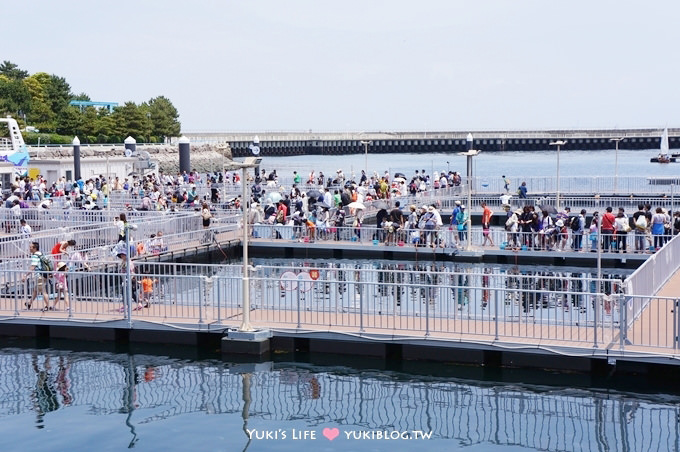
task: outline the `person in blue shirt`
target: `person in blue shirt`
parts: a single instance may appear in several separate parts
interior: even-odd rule
[[[519,187],[518,190],[519,198],[524,199],[528,198],[527,197],[527,191],[526,182],[523,181]]]
[[[456,246],[460,246],[459,245],[457,230],[458,221],[457,217],[461,210],[461,201],[455,201],[455,207],[452,212],[450,220],[450,229],[453,242]]]

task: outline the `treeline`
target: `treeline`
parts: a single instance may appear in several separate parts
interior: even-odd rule
[[[40,72],[31,75],[8,60],[0,64],[0,116],[12,115],[23,128],[30,126],[23,139],[29,144],[70,144],[74,136],[78,136],[82,143],[122,143],[127,136],[131,136],[139,142],[164,142],[166,138],[180,135],[181,125],[178,120],[179,114],[169,99],[163,96],[159,96],[137,105],[133,101],[114,108],[112,113],[106,108],[97,108],[90,106],[83,108],[70,105],[72,100],[91,101],[87,93],[73,94],[70,86],[63,77]],[[39,129],[39,133],[29,131]]]

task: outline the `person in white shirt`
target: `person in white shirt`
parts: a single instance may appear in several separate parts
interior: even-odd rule
[[[26,239],[31,237],[32,233],[32,229],[30,225],[28,225],[25,219],[21,219],[20,221],[20,225],[19,232],[21,236],[21,237]]]
[[[333,201],[333,197],[329,189],[327,188],[326,187],[323,198],[324,203],[328,205],[328,206],[332,206],[334,205]]]

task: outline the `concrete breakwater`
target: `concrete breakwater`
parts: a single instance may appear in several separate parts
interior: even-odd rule
[[[222,162],[230,160],[232,156],[231,147],[225,143],[215,144],[206,143],[198,145],[192,143],[190,152],[191,158],[191,168],[199,172],[218,171],[222,166]],[[159,161],[159,169],[165,173],[176,174],[179,170],[179,150],[177,144],[161,144],[157,145],[136,145],[136,155],[130,159],[148,158]],[[81,145],[81,157],[92,158],[125,157],[125,149],[122,145],[118,146],[104,145]],[[50,147],[30,148],[31,159],[49,160],[53,159],[58,160],[73,158],[73,146],[61,146],[59,147]]]
[[[468,147],[467,132],[376,132],[348,133],[286,132],[238,133],[197,132],[188,132],[184,134],[193,143],[229,143],[235,157],[250,156],[250,146],[257,135],[262,155],[281,156],[310,155],[341,155],[365,153],[377,154],[386,153],[448,153],[465,151]],[[619,149],[639,150],[658,149],[662,130],[658,129],[604,129],[596,130],[504,131],[471,131],[475,148],[486,152],[523,151],[546,151],[555,149],[550,143],[559,140],[566,141],[561,150],[606,150],[615,148],[611,138],[624,138],[619,144]],[[668,129],[670,149],[677,149],[680,145],[680,129]]]

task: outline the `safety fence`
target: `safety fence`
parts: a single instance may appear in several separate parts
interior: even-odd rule
[[[574,232],[569,229],[561,232],[554,228],[546,231],[518,232],[510,232],[501,227],[493,227],[486,231],[481,227],[473,226],[470,231],[449,226],[436,227],[432,229],[420,228],[396,228],[392,225],[382,227],[366,224],[359,226],[328,226],[313,224],[296,225],[270,224],[251,224],[251,236],[256,239],[292,241],[311,243],[348,242],[368,246],[380,246],[389,245],[401,247],[432,248],[443,248],[450,252],[467,248],[468,240],[471,240],[473,249],[478,250],[482,245],[495,246],[502,250],[531,251],[597,252],[597,232]],[[634,231],[603,234],[602,253],[635,253],[652,254],[656,249],[664,246],[674,236],[666,235],[640,235]]]
[[[560,176],[560,189],[561,193],[584,194],[606,194],[619,195],[654,194],[670,196],[674,192],[680,195],[680,178],[674,177],[663,177],[613,176]],[[510,186],[506,189],[503,177],[492,178],[481,176],[473,176],[470,184],[474,193],[491,194],[500,194],[508,192],[516,197],[520,183],[525,182],[529,193],[544,195],[553,194],[557,191],[557,178],[553,176],[511,176]],[[294,182],[292,175],[279,175],[275,184],[272,184],[269,188],[285,187],[290,188]],[[448,186],[447,189],[466,193],[467,177],[463,174],[462,183],[457,186]],[[316,183],[306,184],[303,176],[303,183],[297,184],[300,190],[311,189],[317,189],[321,186]],[[408,186],[414,174],[406,174],[404,185],[400,187],[401,194],[407,194]],[[437,193],[441,191],[428,184],[425,192]],[[360,178],[356,177],[347,179],[358,183]],[[343,184],[333,184],[331,188],[338,188]],[[446,172],[435,172],[439,177]],[[430,181],[434,180],[434,174],[430,174]],[[390,178],[395,176],[391,173]]]
[[[112,217],[110,221],[85,222],[72,226],[59,226],[63,224],[56,220],[51,220],[50,228],[35,232],[28,236],[14,235],[8,240],[0,242],[0,255],[6,259],[16,257],[30,256],[29,247],[30,242],[38,242],[41,252],[48,254],[57,241],[76,240],[76,247],[70,250],[73,254],[78,251],[83,252],[107,245],[116,243],[120,232]],[[128,222],[135,227],[133,237],[143,241],[148,240],[152,234],[156,236],[157,232],[181,234],[202,230],[202,220],[197,212],[163,215],[132,215],[128,216]],[[236,224],[237,217],[226,217],[216,220],[215,224]]]
[[[645,311],[649,311],[648,306],[651,297],[657,294],[660,289],[674,276],[680,267],[680,262],[677,258],[680,252],[680,240],[676,236],[661,248],[633,273],[626,280],[626,293],[634,295],[644,295],[645,297],[632,296],[628,305],[629,310],[628,317],[629,325],[640,317]],[[668,320],[677,318],[675,312],[680,308],[675,301],[675,306],[666,306],[665,316],[657,317],[658,327],[661,331],[667,331],[669,327]],[[672,326],[674,333],[673,337],[677,339],[680,327],[675,321]]]
[[[358,334],[368,331],[397,333],[408,336],[454,338],[505,343],[547,341],[578,347],[611,346],[624,350],[629,346],[677,350],[678,316],[674,298],[641,296],[624,292],[624,280],[610,277],[599,279],[593,274],[576,275],[493,270],[455,269],[433,265],[423,270],[268,266],[249,268],[251,319],[255,324],[275,328],[338,330]],[[123,266],[110,264],[90,271],[73,271],[66,274],[66,287],[60,294],[55,277],[31,277],[25,282],[26,270],[5,269],[0,310],[10,317],[34,316],[37,308],[45,306],[42,294],[44,287],[50,306],[63,309],[66,294],[70,302],[69,318],[100,318],[104,316],[130,320],[143,319],[161,323],[236,325],[240,322],[243,306],[243,266],[165,263],[136,261],[129,275]],[[40,317],[63,316],[64,312],[46,311]],[[34,299],[31,310],[26,309],[26,301]],[[644,312],[636,313],[637,306],[644,306]]]

